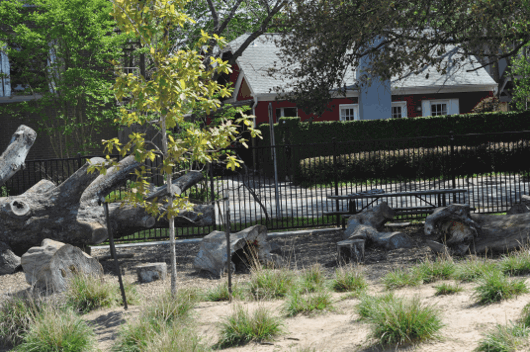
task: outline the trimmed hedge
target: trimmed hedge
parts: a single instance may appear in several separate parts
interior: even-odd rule
[[[438,177],[449,178],[453,175],[452,168],[456,177],[465,177],[483,173],[496,172],[522,172],[528,168],[519,161],[530,159],[530,142],[526,141],[514,144],[510,144],[511,148],[504,143],[492,143],[481,145],[477,147],[456,146],[452,158],[449,148],[414,148],[370,153],[362,152],[337,156],[337,168],[338,180],[356,183],[371,180],[404,181],[417,179],[440,178]],[[334,178],[334,168],[332,155],[326,157],[308,158],[301,160],[295,174],[296,182],[304,184],[330,184]]]

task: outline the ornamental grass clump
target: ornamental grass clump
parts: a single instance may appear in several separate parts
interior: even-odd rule
[[[155,334],[150,335],[150,337],[146,342],[144,347],[138,351],[142,352],[206,352],[211,350],[206,344],[202,343],[197,331],[193,326],[187,326],[184,324],[177,322],[173,322],[173,323],[162,326],[160,331]]]
[[[358,266],[349,265],[340,267],[335,270],[335,278],[332,280],[331,285],[332,289],[336,292],[350,292],[355,293],[359,295],[367,289],[368,285],[364,275],[361,268]]]
[[[444,283],[439,285],[435,286],[436,291],[435,295],[437,296],[444,295],[450,295],[458,293],[464,291],[462,290],[464,289],[457,284],[455,284]]]
[[[0,304],[0,346],[15,346],[21,343],[23,338],[38,315],[39,316],[42,312],[45,305],[43,300],[36,298],[29,294],[23,294],[25,295],[7,296]]]
[[[418,296],[410,300],[398,298],[393,296],[387,300],[382,300],[377,303],[373,301],[366,313],[366,319],[372,326],[372,336],[380,341],[384,345],[401,345],[411,343],[421,342],[427,340],[439,338],[439,331],[443,326],[438,309],[430,305],[423,304]]]
[[[499,265],[501,270],[504,274],[512,276],[516,276],[525,275],[530,273],[530,253],[529,248],[522,247],[520,250],[512,252],[507,255],[504,255]]]
[[[228,289],[228,283],[224,282],[207,291],[204,296],[205,300],[214,302],[223,301],[229,301],[230,295]],[[240,298],[240,299],[244,298],[244,291],[238,283],[232,283],[232,297],[235,298]]]
[[[325,283],[325,275],[322,266],[319,264],[315,264],[308,269],[303,272],[301,276],[301,287],[305,290],[311,292],[322,289]]]
[[[528,289],[525,283],[524,279],[510,279],[503,274],[499,269],[486,273],[478,279],[478,285],[475,289],[474,295],[477,299],[478,303],[483,304],[491,303],[511,298],[520,294],[527,293]]]
[[[447,256],[438,256],[435,261],[431,261],[428,257],[420,264],[415,267],[414,270],[417,270],[418,274],[424,283],[429,283],[434,282],[440,280],[445,280],[450,279],[455,272],[456,266],[454,262],[451,257]]]
[[[123,301],[119,287],[117,284],[106,282],[101,278],[90,275],[84,275],[80,274],[74,276],[70,282],[65,294],[67,305],[71,306],[74,310],[85,313],[101,308],[105,308],[123,304]],[[139,300],[139,296],[135,287],[129,283],[124,283],[124,287],[128,304],[131,305],[138,304]]]
[[[283,332],[283,323],[280,317],[274,316],[270,310],[263,306],[260,306],[251,313],[240,305],[238,305],[234,308],[234,312],[223,320],[220,324],[220,339],[217,345],[222,348],[240,345],[253,341],[257,341],[270,340],[277,336]]]
[[[70,309],[59,309],[48,304],[43,310],[42,313],[38,315],[30,327],[22,342],[16,350],[20,352],[57,352],[61,351],[70,352],[91,352],[96,350],[97,341],[93,329],[84,322],[75,312]]]
[[[285,268],[279,269],[272,269],[259,267],[255,267],[251,270],[251,274],[248,291],[252,298],[259,300],[260,299],[276,299],[285,297],[291,289],[295,288],[296,284],[297,284],[293,273]]]
[[[385,294],[376,296],[366,295],[362,295],[360,302],[356,305],[355,310],[361,316],[361,320],[369,318],[375,314],[375,310],[379,309],[380,303],[387,303],[395,299],[394,292],[390,292]]]
[[[484,275],[485,273],[497,270],[496,264],[485,259],[481,259],[475,256],[471,256],[473,257],[467,258],[463,261],[457,263],[453,277],[454,279],[459,280],[463,282],[469,282],[474,281]]]
[[[423,281],[420,274],[418,270],[410,270],[406,271],[402,269],[397,269],[386,274],[382,279],[384,285],[387,290],[396,289],[408,286],[417,286],[421,285]]]
[[[489,352],[508,352],[521,351],[523,347],[528,347],[528,343],[529,329],[524,325],[518,325],[510,322],[510,324],[505,326],[503,325],[497,324],[496,329],[492,332],[485,334],[485,337],[479,341],[479,345],[474,351]]]
[[[303,290],[293,290],[289,295],[285,304],[286,315],[290,317],[300,314],[309,314],[326,310],[330,310],[333,308],[331,296],[329,292],[321,288],[320,290],[312,292],[305,291],[305,295]]]

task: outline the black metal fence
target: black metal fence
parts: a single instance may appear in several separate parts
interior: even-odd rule
[[[333,216],[323,216],[325,212],[346,210],[347,204],[328,200],[327,195],[356,193],[376,189],[392,192],[461,188],[468,190],[466,197],[456,196],[451,202],[468,203],[480,213],[493,213],[504,212],[519,201],[522,195],[530,192],[530,131],[481,134],[451,135],[397,139],[337,142],[333,139],[328,143],[250,147],[233,149],[245,162],[243,167],[233,172],[219,165],[207,168],[205,181],[188,191],[191,198],[207,201],[218,199],[225,193],[229,195],[233,232],[257,223],[265,224],[270,231],[338,225],[338,219]],[[58,183],[62,182],[79,168],[87,157],[26,161],[26,167],[6,183],[10,195],[20,194],[41,179],[46,178]],[[123,240],[142,241],[168,239],[167,229],[149,229]],[[412,197],[380,199],[393,207],[422,207],[424,201]],[[177,237],[191,237],[202,236],[213,230],[216,226],[200,228],[177,228]],[[224,214],[223,203],[216,205],[217,225],[221,225],[219,213]],[[152,182],[161,185],[163,178],[154,172]],[[365,206],[372,200],[357,200],[357,210]],[[427,214],[404,216],[403,220]],[[154,170],[160,161],[156,160],[151,166]],[[426,201],[435,201],[434,197]]]

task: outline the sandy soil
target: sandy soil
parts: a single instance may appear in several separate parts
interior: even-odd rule
[[[522,309],[530,300],[530,293],[511,300],[489,305],[476,305],[472,296],[475,283],[463,284],[464,291],[452,296],[435,296],[434,283],[395,291],[397,296],[412,297],[417,295],[426,303],[439,307],[445,327],[441,330],[442,340],[398,348],[402,351],[472,351],[485,332],[492,330],[496,324],[505,324],[518,318]],[[353,308],[359,301],[355,299],[343,299],[344,294],[333,293],[335,310],[312,316],[298,316],[285,319],[285,333],[274,341],[263,343],[253,343],[225,351],[296,351],[302,348],[311,348],[315,351],[360,351],[367,352],[383,350],[370,337],[370,326],[358,320]],[[281,255],[292,270],[301,270],[319,262],[331,277],[337,265],[335,243],[340,240],[340,232],[332,232],[325,234],[293,237],[273,240],[281,247]],[[430,250],[422,243],[422,226],[413,226],[405,229],[417,242],[416,248],[388,251],[368,248],[363,268],[370,285],[369,291],[375,294],[385,292],[379,279],[390,270],[412,266],[430,254]],[[143,297],[143,302],[147,302],[169,288],[169,279],[146,284],[138,283],[132,269],[137,263],[163,261],[169,262],[169,250],[168,246],[160,246],[119,249],[119,253],[135,253],[134,258],[121,260],[121,265],[126,281],[133,282]],[[125,311],[121,308],[100,310],[85,315],[84,319],[94,326],[101,351],[109,351],[118,334],[121,325],[138,315],[141,307],[134,306]],[[179,246],[177,258],[179,275],[178,282],[179,287],[195,287],[206,289],[217,285],[221,280],[207,273],[194,271],[191,263],[200,246],[189,244]],[[194,310],[200,334],[210,346],[218,341],[217,323],[232,312],[234,303],[201,302]],[[4,294],[21,292],[28,289],[23,272],[0,277],[0,300]],[[260,302],[235,302],[252,310],[261,304],[271,307],[278,315],[282,315],[283,300]],[[117,281],[112,262],[102,261],[106,280]],[[234,281],[248,281],[249,274],[244,268],[238,268]],[[93,256],[109,254],[107,250],[93,250]],[[394,347],[385,351],[395,351]]]

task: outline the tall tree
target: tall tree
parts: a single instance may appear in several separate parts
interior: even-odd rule
[[[370,58],[371,66],[370,74],[384,79],[411,73],[418,73],[427,65],[432,65],[443,73],[450,66],[458,66],[464,56],[475,55],[482,61],[478,67],[496,62],[500,59],[514,55],[522,47],[530,41],[530,2],[526,0],[503,1],[475,0],[450,1],[446,0],[357,0],[353,1],[331,0],[294,0],[284,11],[284,15],[276,18],[276,24],[283,35],[280,41],[283,71],[274,73],[289,78],[293,83],[280,89],[290,92],[286,96],[307,112],[322,113],[330,98],[330,91],[344,86],[348,79],[345,75],[357,66],[362,57]]]
[[[174,220],[182,209],[190,209],[190,203],[172,183],[173,173],[178,167],[186,166],[189,172],[194,167],[204,165],[220,157],[222,150],[238,139],[238,123],[246,125],[254,138],[258,135],[247,115],[237,119],[219,119],[207,127],[196,124],[189,124],[175,137],[172,132],[174,128],[185,123],[191,112],[203,110],[207,113],[220,107],[220,102],[216,97],[227,97],[231,91],[211,78],[217,74],[230,72],[229,63],[218,58],[207,57],[208,65],[204,64],[203,46],[213,41],[222,45],[224,40],[215,34],[211,36],[202,30],[200,39],[192,46],[175,50],[170,33],[195,21],[185,13],[185,6],[190,0],[113,0],[114,6],[113,14],[121,31],[133,34],[140,39],[141,45],[147,52],[153,69],[149,80],[141,75],[126,74],[119,70],[114,88],[118,101],[125,99],[129,102],[120,108],[120,123],[124,125],[139,124],[151,124],[156,126],[162,138],[162,149],[146,140],[143,133],[132,133],[127,144],[122,146],[116,138],[105,142],[109,153],[115,148],[123,155],[134,155],[137,162],[143,162],[148,159],[154,160],[157,151],[164,155],[161,170],[164,175],[168,206],[160,209],[157,197],[148,196],[150,190],[146,187],[148,175],[145,168],[135,170],[136,180],[125,201],[142,207],[154,215],[166,217],[169,222],[171,257],[171,292],[176,294],[176,269]],[[227,155],[227,166],[233,169],[240,164],[234,155]],[[120,165],[114,161],[104,166],[97,166],[101,172],[106,173],[106,167]]]
[[[110,61],[119,59],[126,36],[115,32],[115,23],[110,15],[112,4],[106,0],[29,0],[25,1],[0,1],[0,21],[2,28],[0,38],[11,64],[11,80],[14,94],[43,96],[41,98],[17,104],[7,104],[2,107],[2,112],[17,116],[30,112],[37,115],[36,121],[40,128],[39,132],[47,133],[56,156],[67,157],[78,152],[86,152],[101,145],[96,136],[104,129],[110,127],[117,114],[112,91],[114,76]]]

